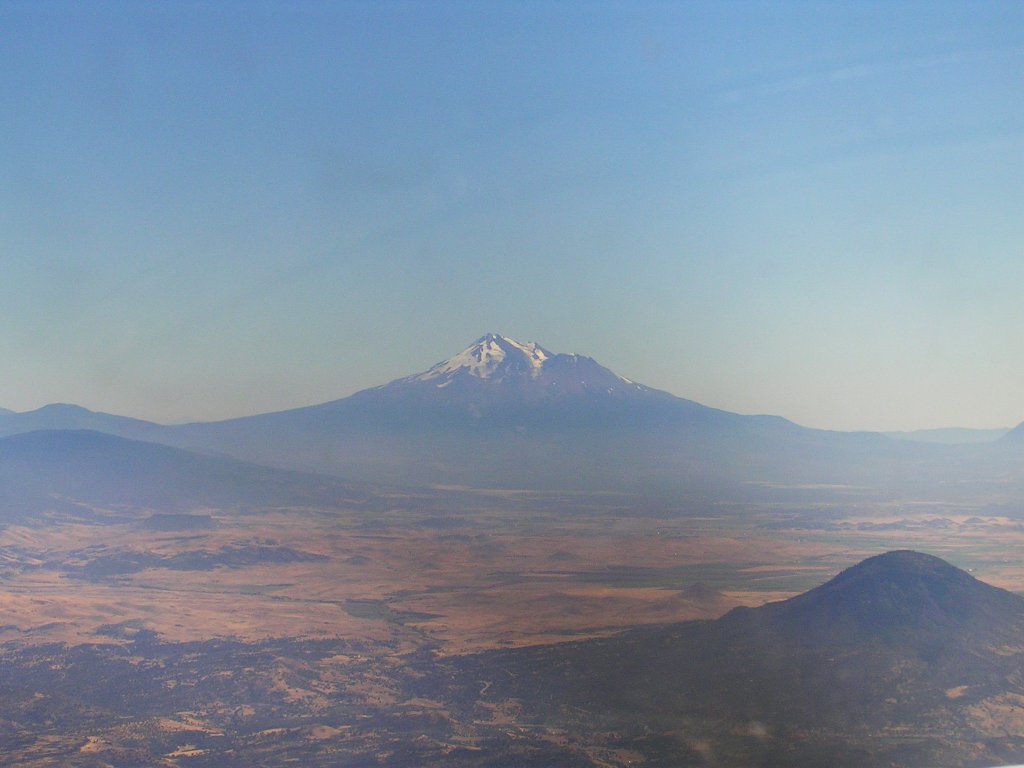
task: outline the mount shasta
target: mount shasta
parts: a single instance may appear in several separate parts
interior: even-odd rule
[[[0,436],[42,429],[86,429],[289,469],[328,474],[351,480],[402,485],[460,485],[502,488],[640,490],[671,493],[709,483],[870,483],[876,486],[894,481],[924,484],[963,471],[971,480],[1004,477],[1017,463],[1019,441],[1005,440],[993,445],[929,445],[892,440],[875,433],[846,433],[804,428],[778,416],[742,415],[713,408],[628,380],[583,355],[554,353],[533,342],[524,343],[491,332],[452,357],[418,373],[323,404],[223,421],[169,426],[56,404],[26,413],[0,413]]]

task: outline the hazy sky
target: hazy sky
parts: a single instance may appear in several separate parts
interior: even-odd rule
[[[810,426],[850,429],[1008,426],[1024,420],[1024,3],[596,3],[196,3],[0,2],[0,406],[23,411],[56,400],[157,420],[228,417],[325,401],[428,367],[491,330],[561,351],[583,352],[634,380],[728,410],[779,414]]]

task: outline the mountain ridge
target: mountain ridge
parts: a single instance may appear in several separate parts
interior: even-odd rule
[[[54,510],[90,519],[92,507],[179,510],[188,511],[196,507],[284,506],[309,505],[336,506],[361,506],[367,502],[366,491],[333,478],[269,468],[229,458],[204,455],[165,445],[143,442],[92,430],[38,430],[0,438],[0,505],[6,516],[0,523],[31,519]]]
[[[134,439],[148,440],[158,437],[164,426],[150,421],[90,410],[82,406],[68,403],[51,403],[30,411],[22,412],[0,411],[0,437],[33,431],[81,429],[92,430]]]

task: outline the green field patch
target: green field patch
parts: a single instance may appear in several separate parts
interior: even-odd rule
[[[389,606],[385,600],[361,599],[352,599],[344,601],[343,609],[352,617],[371,620],[380,620],[401,625],[438,618],[435,614],[411,611],[396,610]]]

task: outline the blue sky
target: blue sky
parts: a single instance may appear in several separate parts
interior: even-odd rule
[[[0,405],[20,411],[58,400],[158,420],[226,417],[326,401],[430,366],[489,330],[590,356],[635,380],[728,410],[779,414],[807,425],[843,429],[1009,426],[1024,419],[1024,79],[1024,5],[1017,3],[540,3],[43,3],[0,0]]]

